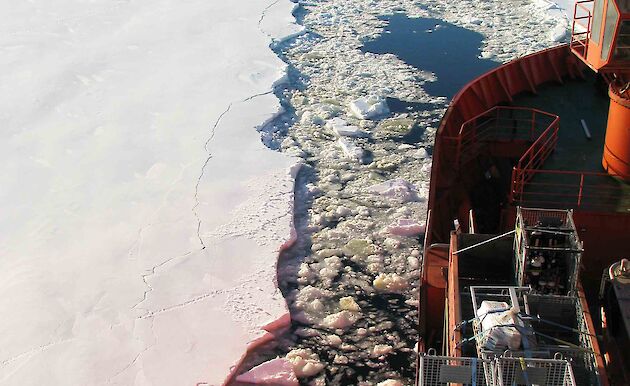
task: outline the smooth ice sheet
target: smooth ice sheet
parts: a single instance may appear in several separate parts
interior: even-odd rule
[[[284,65],[268,47],[271,41],[301,31],[292,21],[290,0],[249,1],[159,0],[148,2],[109,1],[37,0],[0,5],[0,154],[0,291],[0,385],[193,385],[200,381],[219,385],[244,352],[248,342],[263,334],[259,328],[288,312],[275,282],[278,248],[291,237],[294,159],[263,147],[255,128],[280,110],[271,85],[284,75]]]

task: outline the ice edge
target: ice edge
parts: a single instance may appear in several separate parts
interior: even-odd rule
[[[222,385],[227,386],[235,380],[245,359],[252,352],[259,347],[274,340],[277,334],[283,332],[291,326],[291,317],[286,300],[283,296],[285,312],[282,316],[260,327],[262,335],[249,342],[245,351],[233,366]],[[287,239],[280,245],[274,267],[276,274],[274,278],[276,288],[279,288],[278,281],[278,264],[281,254],[286,250],[292,247],[297,240],[297,231],[295,227],[295,194],[296,180],[303,163],[297,159],[295,163],[289,168],[288,172],[292,179],[292,190],[290,206],[291,219],[290,224],[290,233]],[[263,29],[262,24],[268,11],[279,4],[282,0],[275,0],[264,9],[258,22],[259,31],[271,40],[268,46],[282,61],[282,56],[276,51],[279,45],[304,33],[305,27],[298,24],[295,13],[301,5],[293,0],[288,0],[294,3],[291,13],[294,21],[292,25],[300,27],[295,31],[279,36],[274,36]],[[255,97],[272,93],[276,95],[279,103],[283,99],[276,90],[282,85],[288,82],[288,70],[289,66],[283,59],[284,65],[281,71],[281,75],[271,85],[270,91],[247,98],[244,102]],[[275,112],[267,119],[257,126],[256,130],[263,128],[281,116],[286,111],[280,104]],[[231,108],[232,103],[215,123],[215,127],[226,112]],[[203,386],[207,383],[197,383],[197,386]],[[206,162],[212,157],[211,154]],[[203,247],[203,242],[199,237]]]

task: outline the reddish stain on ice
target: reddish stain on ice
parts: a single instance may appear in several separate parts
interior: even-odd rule
[[[391,224],[387,229],[391,234],[401,236],[415,236],[421,234],[425,232],[425,225],[418,223],[411,219],[400,219],[395,223]]]
[[[296,386],[299,384],[290,362],[283,358],[277,358],[264,363],[237,377],[237,381],[240,382],[265,385],[292,386]]]

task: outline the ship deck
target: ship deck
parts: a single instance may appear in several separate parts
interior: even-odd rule
[[[563,85],[555,84],[548,84],[539,87],[536,94],[522,94],[514,99],[513,105],[536,108],[560,116],[560,129],[558,133],[558,141],[555,150],[527,186],[522,203],[531,206],[558,207],[572,207],[576,209],[625,213],[630,212],[630,185],[615,178],[597,174],[604,172],[601,161],[605,138],[609,101],[605,88],[597,84],[595,76],[589,73],[584,80],[568,80]],[[586,122],[592,138],[588,140],[582,127],[581,120]],[[564,171],[559,174],[553,171]]]

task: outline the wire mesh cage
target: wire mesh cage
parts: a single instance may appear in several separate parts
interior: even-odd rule
[[[576,384],[571,365],[567,360],[555,360],[516,358],[501,357],[495,360],[495,386],[543,385],[552,386],[575,386]]]
[[[534,385],[543,386],[577,386],[570,361],[558,359],[540,359],[501,357],[493,360],[465,357],[452,357],[428,355],[422,355],[420,359],[419,386],[446,386],[451,385],[474,386],[529,386]]]
[[[570,295],[575,294],[583,248],[578,236],[571,210],[556,210],[518,207],[515,231],[515,239],[514,246],[516,283],[522,286],[527,285],[531,286],[534,292],[545,294]]]
[[[530,287],[490,286],[471,286],[470,290],[474,316],[472,323],[474,336],[470,338],[475,340],[478,356],[484,359],[493,359],[502,355],[507,350],[516,350],[522,348],[532,351],[536,346],[536,342],[530,322],[520,316],[530,314],[527,296],[531,291]]]
[[[451,357],[427,355],[420,356],[419,379],[419,386],[447,386],[452,384],[456,384],[466,386],[494,386],[492,361],[477,358],[463,357]]]
[[[548,361],[561,356],[573,365],[572,376],[581,385],[598,385],[599,381],[596,353],[593,344],[594,335],[588,330],[588,324],[579,298],[571,296],[547,295],[533,293],[529,287],[490,286],[470,286],[471,300],[475,317],[472,321],[474,335],[463,340],[466,341],[475,340],[478,358],[491,361],[507,357],[536,358],[543,361]],[[520,382],[528,374],[520,374],[515,370],[514,374],[502,372],[504,380],[514,376]],[[531,370],[532,376],[539,380],[542,376],[544,370]],[[549,381],[545,383],[531,382],[531,384],[561,384]],[[486,306],[490,303],[498,307],[490,309]],[[557,375],[550,376],[555,380]],[[504,315],[510,317],[505,320]],[[520,384],[512,382],[507,384]]]

